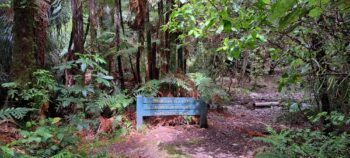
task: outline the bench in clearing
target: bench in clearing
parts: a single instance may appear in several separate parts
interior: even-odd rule
[[[190,116],[194,116],[199,115],[200,117],[200,127],[203,128],[207,128],[207,108],[206,104],[202,101],[191,98],[185,97],[175,97],[177,98],[169,97],[148,98],[141,96],[137,96],[137,101],[136,114],[137,116],[136,121],[137,125],[137,129],[139,129],[143,123],[143,117],[146,116],[172,116],[179,115]]]

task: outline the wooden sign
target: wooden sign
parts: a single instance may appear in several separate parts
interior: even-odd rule
[[[206,128],[207,126],[207,108],[206,104],[202,101],[200,100],[196,100],[192,98],[182,97],[178,97],[174,98],[170,97],[148,98],[141,96],[137,96],[137,103],[136,112],[137,118],[136,120],[137,124],[137,128],[138,130],[141,126],[143,122],[143,117],[146,116],[165,116],[182,115],[187,116],[187,115],[191,116],[198,115],[200,116],[200,127],[202,128]]]

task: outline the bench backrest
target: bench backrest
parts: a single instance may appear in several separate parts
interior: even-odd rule
[[[207,108],[206,104],[202,101],[200,100],[196,100],[192,98],[184,97],[164,97],[152,98],[148,98],[141,96],[137,96],[137,109],[136,113],[137,117],[137,128],[138,128],[142,125],[144,116],[160,116],[183,115],[200,115],[201,117],[201,125],[204,118],[206,119]]]

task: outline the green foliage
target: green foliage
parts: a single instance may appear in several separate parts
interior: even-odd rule
[[[204,74],[200,73],[189,73],[187,76],[194,82],[199,92],[201,97],[204,101],[208,103],[222,102],[228,101],[229,97],[227,93],[217,85],[215,83],[212,79],[208,77]],[[219,100],[215,100],[217,96],[219,99],[220,97],[220,102]]]
[[[313,131],[309,129],[283,130],[279,133],[275,131],[270,127],[267,128],[271,135],[268,137],[260,137],[255,139],[269,144],[270,146],[265,149],[269,151],[259,155],[257,157],[293,157],[297,158],[298,157],[346,157],[350,154],[348,150],[350,143],[350,136],[345,133],[337,135],[331,134],[325,134],[319,131]]]
[[[8,147],[6,146],[0,146],[0,156],[3,156],[0,158],[17,158],[21,157],[21,155],[15,152]]]
[[[69,87],[63,86],[60,87],[61,96],[60,94],[57,99],[60,103],[60,108],[65,108],[71,105],[73,105],[79,109],[90,110],[95,109],[95,112],[99,112],[100,110],[98,106],[94,107],[96,105],[92,104],[95,103],[94,99],[96,99],[101,95],[105,95],[104,91],[100,89],[100,85],[106,86],[104,87],[109,88],[114,84],[112,81],[113,77],[108,75],[108,71],[103,68],[103,66],[106,62],[103,57],[98,54],[76,54],[79,58],[78,60],[66,63],[55,68],[61,70],[68,69],[79,68],[80,72],[72,77],[77,83]]]
[[[62,151],[58,153],[57,154],[50,157],[51,158],[72,158],[77,156],[68,151]]]
[[[310,114],[307,116],[310,122],[316,125],[320,124],[322,122],[328,122],[328,124],[324,124],[320,129],[321,130],[323,130],[327,128],[333,128],[331,129],[335,132],[342,132],[348,130],[348,128],[350,124],[350,117],[340,112],[336,111],[333,111],[329,113],[327,112],[320,112],[314,115]]]
[[[192,86],[191,88],[189,84],[188,83],[188,82],[183,79],[177,77],[173,74],[168,74],[160,80],[160,84],[166,84],[173,85],[179,88],[181,88],[187,91],[193,91]]]
[[[134,91],[134,96],[141,95],[147,97],[153,97],[157,96],[157,95],[159,91],[160,85],[160,81],[156,80],[150,80]]]
[[[28,130],[20,130],[19,133],[21,134],[22,138],[18,140],[14,141],[7,145],[7,147],[11,147],[19,149],[27,154],[20,156],[21,157],[25,156],[26,157],[40,157],[61,156],[65,155],[68,156],[72,156],[72,154],[66,150],[71,150],[75,149],[77,144],[79,140],[73,133],[75,129],[68,125],[61,125],[60,118],[48,118],[50,119],[41,120],[38,122],[33,121],[25,123]],[[64,149],[66,151],[60,151]]]
[[[13,108],[0,109],[0,120],[11,119],[15,118],[16,119],[21,119],[29,112],[34,110],[35,109],[27,108],[15,108],[11,107]]]
[[[101,111],[103,108],[107,107],[111,109],[112,111],[116,111],[120,114],[122,113],[124,109],[132,103],[133,99],[122,93],[118,93],[120,94],[111,95],[103,94],[96,100],[95,105],[92,106],[94,107],[89,106],[87,107],[88,109],[97,108]]]
[[[58,84],[54,78],[49,71],[45,70],[40,70],[40,69],[32,73],[33,78],[33,82],[29,82],[24,84],[22,84],[15,82],[11,82],[2,84],[2,88],[3,87],[8,89],[8,95],[12,100],[17,101],[28,101],[27,105],[21,105],[24,106],[38,108],[42,105],[42,104],[47,103],[50,101],[50,95],[54,94],[58,87]]]

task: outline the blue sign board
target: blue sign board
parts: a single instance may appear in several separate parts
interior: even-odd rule
[[[148,98],[141,96],[137,96],[137,102],[136,113],[137,117],[136,119],[137,125],[137,129],[139,129],[143,122],[143,117],[146,116],[161,116],[184,115],[199,115],[200,117],[200,124],[201,128],[206,128],[207,126],[207,108],[206,104],[202,101],[200,100],[196,100],[192,98],[182,97],[175,97],[177,98],[168,97]]]

